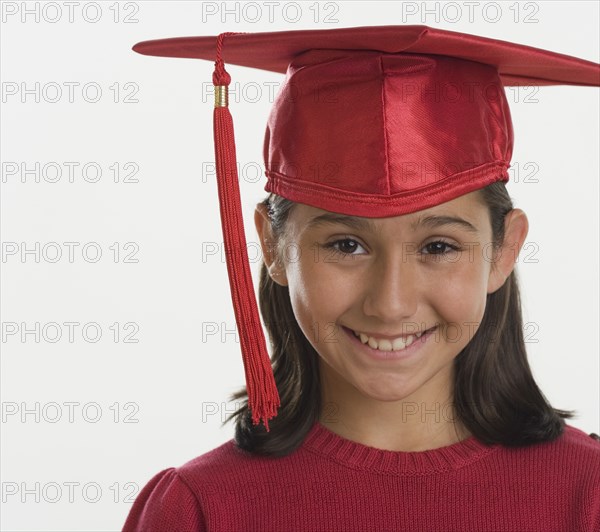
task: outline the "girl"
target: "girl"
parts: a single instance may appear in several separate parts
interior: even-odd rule
[[[230,418],[236,422],[235,439],[177,468],[168,468],[155,475],[138,495],[123,530],[512,530],[600,530],[600,445],[597,438],[565,423],[574,413],[553,408],[537,386],[527,361],[515,262],[528,234],[528,221],[524,211],[514,208],[505,188],[514,136],[503,85],[573,84],[600,86],[598,64],[514,44],[418,26],[389,26],[328,30],[161,40],[139,43],[134,49],[143,54],[216,59],[215,141],[221,214],[233,300],[241,338],[248,387],[232,397],[248,399]],[[225,104],[228,77],[222,58],[231,63],[288,72],[267,125],[264,150],[268,197],[256,206],[255,223],[264,255],[259,287],[259,304],[271,344],[272,360],[266,355],[253,297],[241,225],[232,123]]]

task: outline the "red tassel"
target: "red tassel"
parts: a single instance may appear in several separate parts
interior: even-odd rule
[[[230,32],[221,34],[217,38],[217,51],[213,81],[215,86],[226,87],[221,90],[225,100],[215,104],[213,120],[216,167],[221,219],[229,280],[236,319],[238,326],[247,387],[248,401],[254,426],[262,419],[266,429],[269,433],[268,420],[276,416],[280,401],[260,320],[248,258],[242,213],[237,169],[233,121],[226,102],[226,88],[230,82],[230,76],[225,70],[221,55],[224,36],[235,34]]]

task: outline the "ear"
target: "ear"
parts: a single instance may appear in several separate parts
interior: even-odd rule
[[[258,203],[255,210],[254,219],[257,232],[259,236],[264,262],[269,274],[273,281],[283,286],[287,286],[287,279],[285,274],[285,270],[277,259],[277,241],[273,235],[271,224],[268,214],[267,207],[262,203]]]
[[[505,231],[504,241],[501,247],[496,252],[491,266],[487,291],[489,295],[501,287],[512,272],[516,264],[519,253],[525,241],[528,231],[528,221],[524,212],[520,209],[512,209],[505,217],[504,223]]]

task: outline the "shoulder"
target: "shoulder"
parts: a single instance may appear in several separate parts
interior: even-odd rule
[[[565,424],[564,432],[550,447],[551,449],[563,454],[566,457],[576,460],[590,461],[588,463],[594,465],[597,472],[600,473],[600,436],[594,433],[588,433],[569,424]]]
[[[177,472],[175,468],[171,467],[156,473],[146,484],[138,494],[130,510],[123,528],[123,532],[141,532],[151,530],[157,532],[192,530],[201,531],[205,530],[204,518],[200,502],[185,481]]]
[[[228,496],[236,497],[238,493],[246,492],[256,487],[257,482],[263,487],[270,483],[281,482],[282,471],[290,471],[298,466],[295,457],[302,453],[293,453],[289,456],[279,458],[256,455],[239,448],[233,439],[216,448],[189,461],[175,470],[198,497],[204,500],[217,496],[222,499]]]
[[[589,477],[594,479],[596,487],[600,492],[600,436],[594,433],[590,434],[582,430],[567,424],[564,431],[562,444],[565,456],[573,463],[577,464],[581,470],[586,472]]]
[[[204,522],[207,508],[224,508],[229,503],[238,503],[252,496],[259,489],[282,484],[282,471],[286,470],[291,471],[298,466],[293,457],[276,458],[259,456],[240,449],[232,439],[214,449],[191,460],[178,467],[171,467],[163,470],[153,476],[138,494],[129,513],[123,532],[136,532],[140,530],[204,530]]]
[[[252,455],[243,451],[236,446],[234,440],[230,440],[216,448],[189,461],[178,467],[169,467],[155,474],[146,483],[137,496],[129,512],[123,532],[139,532],[144,531],[169,532],[183,530],[201,531],[206,529],[205,518],[206,505],[214,504],[236,481],[251,469]]]
[[[530,446],[513,448],[505,446],[502,454],[512,463],[519,467],[525,466],[554,476],[562,482],[574,482],[578,484],[582,483],[600,490],[600,439],[566,423],[563,432],[559,437],[552,441],[535,444]]]
[[[597,435],[587,433],[582,430],[565,422],[563,433],[553,441],[540,444],[540,449],[544,452],[556,454],[568,458],[577,459],[581,458],[583,459],[587,458],[598,461],[600,458],[600,440]]]
[[[569,424],[565,424],[565,433],[564,431],[565,440],[572,442],[576,445],[580,445],[584,447],[592,450],[592,452],[598,452],[600,449],[600,435],[593,433],[588,433]]]

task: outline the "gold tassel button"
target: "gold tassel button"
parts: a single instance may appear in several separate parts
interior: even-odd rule
[[[215,101],[215,108],[220,107],[228,107],[228,87],[225,85],[214,85]]]

